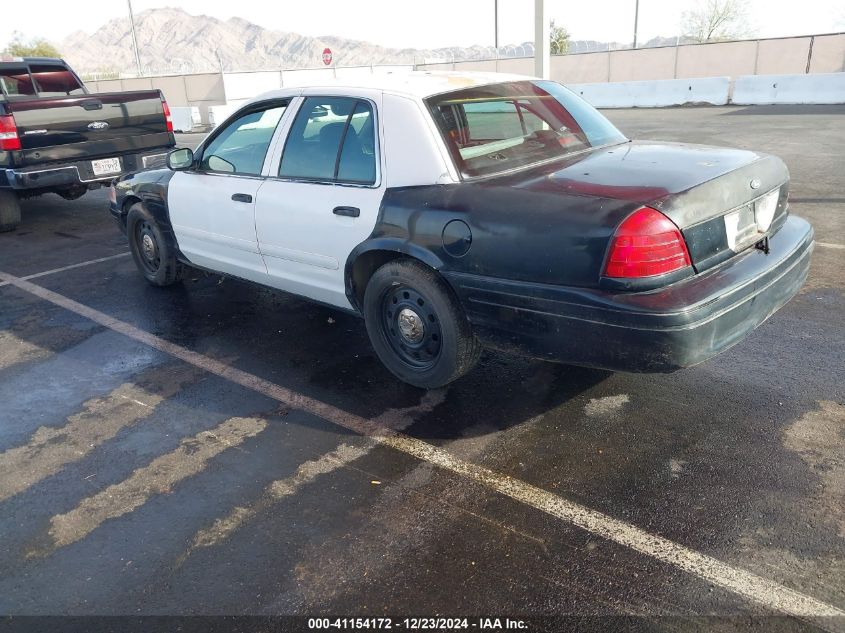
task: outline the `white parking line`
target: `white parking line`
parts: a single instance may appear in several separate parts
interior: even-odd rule
[[[78,263],[21,277],[19,279],[28,280],[33,279],[66,271],[91,265],[117,259],[130,255],[129,251],[115,255],[99,258]],[[7,285],[11,282],[5,281],[0,282],[0,287]]]
[[[330,473],[367,454],[375,442],[371,440],[368,445],[357,447],[345,443],[314,460],[307,461],[300,465],[292,476],[271,482],[260,499],[252,504],[235,506],[225,517],[216,519],[211,525],[198,531],[195,535],[189,548],[178,560],[179,565],[196,550],[217,545],[232,535],[246,523],[257,515],[285,497],[291,496],[297,492],[299,488],[310,483],[322,475]]]
[[[262,432],[268,424],[264,419],[235,417],[226,420],[213,429],[200,432],[195,436],[183,439],[177,449],[157,458],[147,465],[134,471],[130,477],[85,499],[69,512],[52,517],[49,533],[53,542],[47,551],[30,552],[30,555],[47,554],[52,550],[81,540],[107,520],[122,516],[145,504],[150,497],[168,492],[179,482],[201,472],[212,458]]]
[[[297,490],[318,478],[350,463],[368,454],[379,443],[373,438],[369,437],[354,446],[345,443],[313,460],[309,460],[300,465],[292,476],[271,482],[260,499],[249,506],[235,506],[226,517],[216,519],[211,526],[202,529],[195,535],[191,546],[179,559],[179,565],[197,549],[216,545],[228,538],[255,516],[283,498],[293,495]],[[445,400],[445,389],[427,391],[417,406],[388,410],[377,419],[397,430],[405,429],[412,424],[420,414],[429,412]]]
[[[176,367],[163,369],[158,366],[146,389],[132,383],[124,383],[106,395],[86,401],[79,412],[67,417],[67,423],[60,427],[41,426],[33,435],[27,444],[0,452],[0,501],[21,493],[37,483],[55,474],[68,465],[81,460],[98,446],[115,437],[122,429],[135,424],[150,416],[157,406],[178,392],[184,385],[192,382],[205,373],[192,366],[188,367],[180,363]]]
[[[816,245],[827,248],[845,250],[845,245],[839,244],[820,242],[816,241]]]
[[[173,343],[40,286],[0,271],[0,278],[29,293],[82,316],[122,334],[242,386],[360,434],[369,436],[378,442],[443,468],[583,529],[684,571],[773,611],[804,618],[845,617],[844,610],[674,542],[521,481],[453,456],[443,449],[377,424],[372,421],[276,384]]]

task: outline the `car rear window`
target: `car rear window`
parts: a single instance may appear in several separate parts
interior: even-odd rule
[[[30,64],[30,71],[40,96],[67,96],[84,94],[84,89],[79,81],[67,68],[58,65],[42,64]]]
[[[26,96],[35,96],[35,89],[27,69],[24,65],[19,67],[0,68],[0,86],[4,95],[9,97]]]
[[[484,176],[554,159],[585,149],[624,142],[625,138],[612,124],[590,105],[559,84],[548,81],[518,81],[485,86],[437,95],[425,100],[461,173],[466,177]]]

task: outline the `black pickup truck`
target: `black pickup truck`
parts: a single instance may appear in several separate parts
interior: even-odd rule
[[[164,165],[166,154],[175,144],[169,108],[159,90],[90,94],[74,71],[63,60],[51,58],[15,58],[0,61],[0,232],[14,229],[20,221],[20,199],[51,192],[68,199],[78,198],[87,191],[104,185],[124,174]]]

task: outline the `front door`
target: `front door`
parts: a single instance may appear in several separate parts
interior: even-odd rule
[[[168,204],[171,222],[181,251],[192,263],[208,269],[267,284],[267,270],[259,250],[255,227],[255,202],[264,180],[262,173],[266,155],[274,132],[287,106],[277,102],[249,110],[232,121],[212,137],[203,150],[196,170],[174,173],[168,187]]]
[[[340,307],[350,308],[345,292],[344,270],[348,254],[370,235],[375,227],[384,190],[381,179],[376,118],[376,104],[368,100],[348,97],[305,97],[289,132],[278,166],[260,189],[256,205],[256,232],[272,286]]]

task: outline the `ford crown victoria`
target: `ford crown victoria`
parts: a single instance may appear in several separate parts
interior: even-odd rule
[[[810,224],[788,212],[789,170],[779,158],[752,151],[628,139],[592,107],[564,87],[551,81],[486,74],[411,73],[372,79],[371,83],[284,89],[258,97],[235,112],[195,150],[177,149],[168,156],[168,168],[126,176],[113,189],[112,213],[126,234],[137,266],[148,281],[161,287],[178,281],[187,265],[243,279],[360,314],[379,359],[401,380],[426,389],[447,384],[472,368],[484,346],[566,363],[632,372],[668,372],[699,363],[734,345],[794,296],[807,276],[814,237]]]

